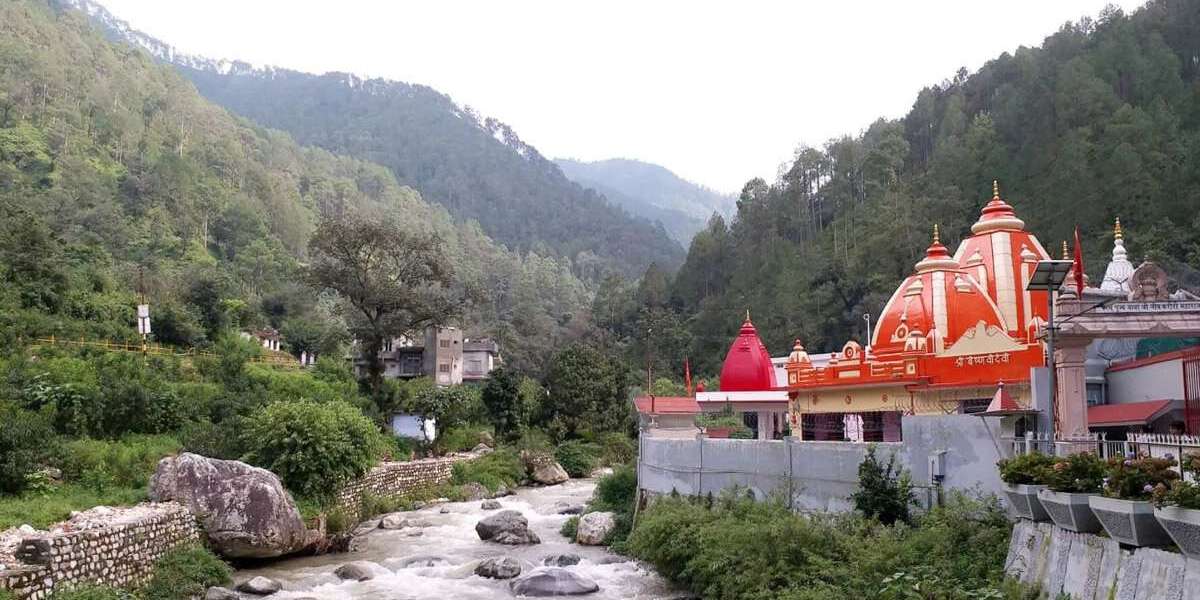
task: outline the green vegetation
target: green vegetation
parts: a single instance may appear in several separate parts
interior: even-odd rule
[[[569,540],[574,541],[576,538],[578,526],[580,518],[578,515],[572,515],[563,524],[560,529],[560,534]]]
[[[1001,481],[1012,485],[1031,485],[1042,484],[1046,476],[1046,472],[1055,462],[1055,457],[1037,452],[1030,452],[997,461]]]
[[[525,478],[525,468],[519,456],[515,451],[508,449],[500,449],[468,462],[458,462],[453,467],[451,483],[460,485],[472,482],[480,483],[490,492],[494,492],[501,486],[512,489],[521,483]]]
[[[953,494],[946,504],[917,519],[913,526],[889,526],[856,515],[806,516],[792,513],[781,501],[754,501],[729,492],[711,503],[674,497],[661,498],[644,510],[626,546],[632,555],[653,564],[660,573],[707,598],[745,599],[888,598],[1036,598],[1035,594],[1003,582],[1003,567],[1011,524],[994,498],[979,499]]]
[[[1200,509],[1200,486],[1195,481],[1200,472],[1200,456],[1193,454],[1183,456],[1179,463],[1184,473],[1191,476],[1191,480],[1181,478],[1170,482],[1164,486],[1156,486],[1153,495],[1153,500],[1157,506],[1176,506],[1181,508],[1195,510]]]
[[[50,600],[141,600],[135,593],[105,586],[84,585],[57,590],[50,596]]]
[[[869,445],[865,457],[858,467],[859,488],[850,498],[856,509],[866,517],[876,519],[886,525],[892,525],[898,522],[906,523],[910,522],[910,507],[915,499],[909,474],[896,465],[897,453],[892,453],[884,464],[876,457],[877,446]]]
[[[231,581],[232,568],[201,546],[187,546],[174,549],[156,561],[151,580],[140,593],[141,600],[180,600],[202,596],[208,587],[226,585]]]
[[[624,551],[626,540],[629,536],[633,525],[633,515],[637,498],[637,475],[634,465],[622,465],[615,468],[612,474],[602,477],[597,483],[596,489],[586,511],[605,511],[614,513],[615,527],[604,542],[620,551]]]
[[[613,431],[632,430],[634,424],[633,409],[626,396],[629,376],[624,364],[609,353],[591,345],[577,344],[567,348],[555,355],[545,382],[549,395],[540,420],[553,439],[561,440],[586,434]]]
[[[530,415],[526,413],[521,393],[521,377],[516,371],[501,366],[492,372],[481,393],[481,400],[488,414],[489,419],[495,426],[497,438],[504,441],[515,441],[527,425]]]
[[[1172,469],[1177,463],[1174,458],[1155,458],[1143,455],[1131,458],[1112,457],[1108,459],[1106,472],[1102,490],[1104,495],[1115,498],[1131,500],[1150,500],[1156,493],[1161,494],[1167,490],[1169,485],[1180,478],[1179,473]]]
[[[561,443],[555,450],[555,459],[571,477],[587,477],[595,468],[599,466],[602,449],[598,444],[576,440],[572,440]]]
[[[1101,489],[1106,472],[1106,462],[1095,454],[1090,452],[1079,452],[1064,458],[1058,458],[1044,471],[1042,479],[1049,489],[1056,492],[1073,493],[1099,493]]]

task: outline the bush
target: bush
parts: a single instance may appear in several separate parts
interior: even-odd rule
[[[878,519],[882,524],[889,525],[898,522],[908,522],[910,518],[909,508],[915,499],[908,473],[896,466],[896,453],[891,454],[885,466],[876,456],[876,445],[869,445],[866,456],[858,468],[859,488],[851,497],[856,509],[868,518]]]
[[[15,494],[25,489],[29,476],[39,470],[53,451],[56,437],[48,419],[36,413],[0,404],[0,493]]]
[[[469,451],[479,444],[484,443],[490,446],[494,445],[494,439],[491,433],[491,428],[485,425],[460,425],[443,431],[434,442],[434,449],[439,454]]]
[[[1108,458],[1106,476],[1103,487],[1104,496],[1132,500],[1149,500],[1155,493],[1162,494],[1168,489],[1168,483],[1179,479],[1179,474],[1171,469],[1177,462],[1172,458],[1154,458],[1147,456],[1134,457],[1130,456],[1123,459],[1118,457]]]
[[[375,464],[385,446],[382,435],[371,421],[356,408],[343,402],[320,404],[308,401],[276,401],[258,410],[247,419],[243,439],[248,450],[246,459],[253,464],[266,468],[279,475],[289,489],[302,495],[319,498],[331,496],[346,482],[364,473]]]
[[[228,584],[231,580],[232,569],[208,550],[198,545],[175,548],[156,561],[150,582],[144,589],[142,595],[145,600],[184,600],[203,596],[205,591],[209,587]]]
[[[102,491],[108,486],[144,489],[161,458],[179,451],[182,445],[173,437],[162,435],[130,435],[119,441],[94,440],[86,438],[73,440],[64,444],[61,457],[61,467],[65,479],[91,486],[98,491]]]
[[[612,467],[633,462],[637,455],[637,442],[624,433],[610,432],[601,436],[599,442],[602,448],[601,453],[601,461],[603,465]]]
[[[1157,506],[1176,506],[1187,509],[1200,509],[1200,486],[1194,482],[1200,473],[1200,455],[1184,455],[1180,461],[1183,472],[1192,475],[1192,481],[1181,479],[1169,482],[1165,488],[1156,486],[1153,496],[1153,500]]]
[[[578,526],[580,518],[577,514],[568,518],[563,524],[560,529],[560,534],[564,537],[573,542],[576,538]]]
[[[1088,452],[1080,452],[1064,458],[1056,459],[1043,474],[1043,480],[1050,490],[1057,492],[1072,493],[1100,493],[1106,471],[1106,463],[1096,455]]]
[[[81,483],[55,486],[49,493],[40,494],[28,489],[24,494],[13,496],[0,496],[0,530],[25,524],[29,524],[37,528],[43,528],[69,518],[71,512],[85,510],[99,505],[112,506],[132,505],[145,500],[147,495],[146,488],[121,488],[108,486],[98,490],[92,485]]]
[[[637,495],[637,477],[635,469],[631,464],[616,467],[613,473],[602,477],[598,482],[592,498],[588,505],[588,511],[605,511],[614,513],[615,527],[605,539],[603,543],[615,547],[619,550],[624,548],[624,544],[632,530],[634,512]]]
[[[1004,459],[997,462],[1001,480],[1011,485],[1035,485],[1040,484],[1045,480],[1046,470],[1056,461],[1055,457],[1036,452],[1032,452]]]
[[[455,463],[453,467],[451,483],[458,485],[473,482],[481,484],[491,492],[495,492],[502,485],[511,489],[519,484],[524,479],[525,471],[523,464],[516,452],[509,450],[496,450],[477,459]]]
[[[235,415],[227,418],[218,423],[214,423],[207,421],[201,421],[190,423],[179,432],[183,450],[211,458],[231,460],[238,460],[246,453],[247,449],[240,434],[245,418]]]
[[[587,477],[598,466],[601,449],[598,445],[578,440],[573,440],[561,443],[555,451],[555,459],[571,477]]]
[[[136,595],[127,591],[105,586],[87,584],[70,588],[57,590],[50,596],[50,600],[136,600]]]

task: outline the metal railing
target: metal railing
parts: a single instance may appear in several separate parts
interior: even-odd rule
[[[144,344],[104,340],[68,339],[51,336],[47,338],[34,338],[32,345],[64,346],[96,349],[111,352],[138,353],[149,355],[186,357],[218,357],[218,354],[198,350],[194,348],[187,349],[148,343]],[[248,358],[246,362],[289,368],[301,368],[299,360],[283,352],[266,350],[265,354]]]
[[[1200,436],[1146,433],[1129,434],[1129,440],[1107,440],[1105,434],[1099,433],[1076,438],[1051,440],[1042,435],[1034,434],[1023,437],[1006,438],[1013,456],[1035,452],[1059,456],[1066,456],[1082,452],[1094,453],[1104,459],[1114,458],[1147,456],[1155,458],[1170,458],[1178,462],[1173,469],[1191,481],[1192,475],[1183,472],[1178,463],[1182,457],[1200,454]]]

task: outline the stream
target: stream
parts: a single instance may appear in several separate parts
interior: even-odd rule
[[[613,553],[603,547],[581,546],[568,542],[558,531],[569,516],[557,514],[563,503],[580,506],[589,500],[595,485],[592,480],[572,480],[561,485],[520,489],[513,495],[499,499],[503,510],[518,510],[529,520],[529,528],[541,538],[542,544],[510,546],[481,541],[473,528],[479,520],[498,511],[482,511],[480,501],[444,503],[400,514],[424,526],[391,530],[375,529],[359,541],[358,552],[286,559],[250,569],[239,570],[233,578],[238,583],[260,575],[280,581],[284,590],[269,598],[289,599],[470,600],[513,598],[508,581],[488,579],[473,574],[480,559],[508,556],[521,560],[523,574],[541,566],[544,557],[569,553],[580,555],[582,562],[566,568],[599,584],[600,591],[577,597],[600,600],[637,599],[671,599],[692,597],[685,592],[676,590],[647,565]],[[347,562],[368,561],[374,577],[366,581],[341,581],[333,571]],[[404,566],[418,557],[417,566]]]

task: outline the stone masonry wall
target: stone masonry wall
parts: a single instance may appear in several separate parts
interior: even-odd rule
[[[385,462],[375,467],[361,477],[349,483],[338,492],[336,505],[352,519],[357,520],[363,495],[367,493],[382,497],[394,497],[403,496],[447,482],[451,479],[453,466],[457,462],[477,458],[479,454],[467,453],[442,458],[426,459],[404,462]]]
[[[32,535],[23,540],[16,553],[23,565],[0,570],[0,589],[12,590],[18,599],[38,600],[49,597],[54,589],[89,583],[117,586],[136,586],[147,581],[157,560],[173,548],[200,540],[200,531],[194,517],[181,504],[165,503],[154,505],[148,513],[128,522],[119,522],[110,526],[49,535]]]
[[[1123,549],[1115,540],[1097,535],[1075,533],[1058,528],[1049,523],[1038,523],[1022,520],[1015,524],[1005,567],[1007,574],[1024,582],[1039,584],[1044,597],[1052,599],[1064,596],[1076,600],[1200,600],[1200,561],[1185,558],[1182,554],[1151,548]]]

